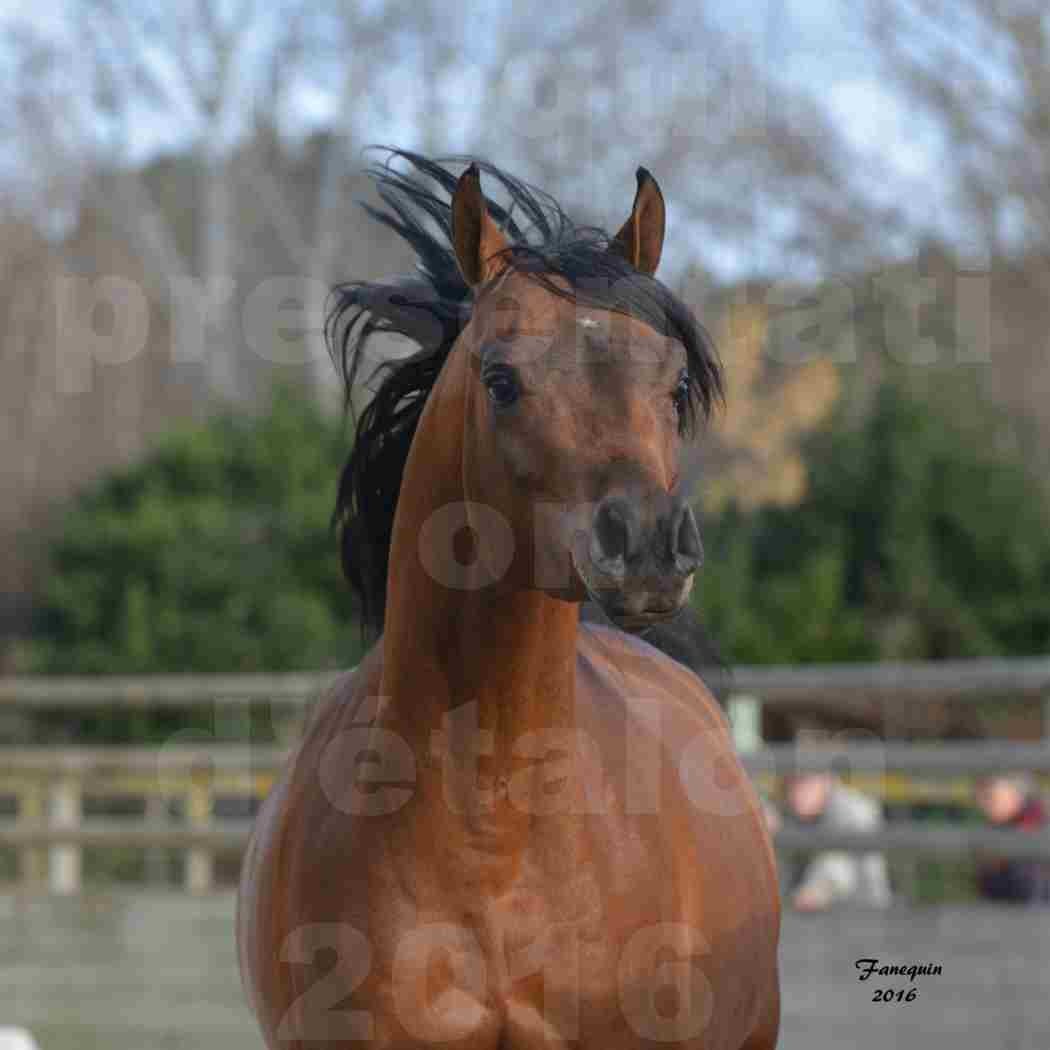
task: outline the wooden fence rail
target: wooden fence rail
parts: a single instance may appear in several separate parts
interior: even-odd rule
[[[287,754],[283,748],[216,744],[154,748],[0,748],[0,795],[16,798],[16,817],[0,821],[0,845],[18,850],[21,877],[61,893],[77,892],[82,882],[82,850],[91,847],[173,848],[186,851],[185,886],[194,893],[212,886],[215,853],[244,849],[251,822],[215,819],[215,799],[224,796],[258,799],[268,791]],[[1018,769],[1050,777],[1050,745],[997,742],[910,745],[838,738],[831,747],[763,746],[757,736],[759,706],[803,702],[841,706],[843,702],[913,703],[928,700],[978,701],[990,697],[1045,700],[1050,693],[1050,659],[733,669],[730,718],[748,770],[762,783],[796,770],[834,768],[864,789],[887,799],[901,792],[901,776],[910,775],[921,785],[951,784],[951,792],[937,797],[962,800],[974,775]],[[0,678],[0,708],[33,710],[115,706],[133,709],[270,704],[300,707],[309,704],[335,681],[337,673],[264,675],[162,675],[139,678]],[[1006,832],[980,827],[944,827],[895,822],[881,831],[862,836],[784,829],[777,843],[789,849],[841,848],[955,855],[982,849],[1005,856],[1050,857],[1050,836]],[[86,797],[128,795],[147,799],[146,819],[93,819],[83,814]],[[156,801],[181,799],[181,820],[157,819]]]
[[[1050,745],[998,741],[933,744],[912,744],[867,742],[856,744],[839,740],[832,746],[818,744],[808,746],[772,745],[741,756],[750,773],[786,775],[793,772],[831,770],[857,774],[875,774],[905,772],[929,777],[962,776],[970,777],[999,772],[1024,771],[1040,774],[1050,774]]]
[[[971,776],[1000,771],[1022,771],[1050,775],[1050,744],[1001,741],[925,744],[835,741],[833,745],[766,745],[759,751],[741,756],[746,767],[754,774],[786,775],[795,771],[833,769],[851,773],[913,772],[929,776]],[[247,784],[250,777],[271,778],[283,765],[289,750],[278,747],[217,744],[205,747],[172,746],[163,748],[119,747],[74,748],[27,747],[0,749],[0,790],[23,775],[70,776],[83,779],[113,777],[155,777],[160,781],[172,774],[208,773],[231,784]]]
[[[261,703],[302,705],[313,701],[335,682],[343,672],[291,673],[269,674],[164,674],[139,677],[111,676],[20,676],[0,677],[0,705],[47,709],[115,705],[136,709],[191,706],[201,704],[231,705]]]
[[[988,827],[972,826],[950,827],[901,822],[873,832],[852,832],[822,829],[783,829],[777,832],[777,844],[791,849],[894,850],[924,853],[957,854],[975,850],[991,852],[1005,856],[1050,858],[1050,834],[1020,834]],[[126,847],[166,847],[178,849],[243,850],[250,836],[252,822],[244,820],[217,821],[203,827],[142,823],[116,819],[94,819],[72,825],[0,823],[0,845],[27,847],[60,845]]]
[[[794,666],[734,666],[728,682],[733,693],[753,695],[772,705],[802,701],[873,699],[900,702],[946,699],[979,700],[991,695],[1029,699],[1050,697],[1050,657],[1008,660],[992,659],[929,662]],[[139,677],[108,676],[50,677],[18,676],[0,677],[0,704],[42,708],[80,707],[114,703],[134,707],[185,706],[195,704],[236,704],[268,702],[297,705],[312,701],[344,672],[156,675]]]
[[[277,776],[287,752],[280,748],[215,747],[207,748],[119,749],[21,749],[0,753],[0,794],[17,798],[17,817],[0,823],[0,845],[17,849],[23,878],[29,882],[46,882],[55,893],[76,893],[81,886],[82,850],[86,847],[172,848],[186,851],[185,888],[196,893],[212,887],[215,852],[243,850],[249,836],[250,820],[216,820],[214,814],[215,797],[261,798]],[[971,777],[974,773],[1007,769],[1050,773],[1050,749],[1041,745],[1008,745],[993,743],[937,746],[898,744],[841,748],[831,751],[775,746],[743,756],[746,767],[761,780],[803,769],[839,768],[863,789],[886,796],[886,782],[902,769],[930,779]],[[908,823],[895,823],[869,835],[783,830],[777,842],[786,848],[874,849],[939,854],[986,850],[1005,856],[1050,858],[1050,837],[978,827],[937,827]],[[137,819],[92,819],[83,815],[85,797],[123,795],[182,799],[182,817],[179,823]]]
[[[910,853],[959,855],[974,851],[982,851],[1006,857],[1050,859],[1050,834],[1024,834],[984,827],[932,826],[902,821],[869,833],[850,832],[821,829],[781,829],[776,835],[777,846],[805,850],[833,849],[865,852],[876,851],[901,851]],[[71,847],[158,847],[215,851],[243,851],[250,836],[251,822],[242,820],[219,821],[204,827],[187,827],[97,819],[70,826],[0,824],[0,845],[22,848],[66,846]]]

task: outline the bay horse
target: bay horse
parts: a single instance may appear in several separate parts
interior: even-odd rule
[[[690,310],[654,276],[663,246],[666,207],[653,176],[640,168],[632,211],[615,236],[574,224],[552,198],[486,163],[433,159],[395,150],[371,171],[386,207],[368,210],[416,251],[420,269],[415,278],[338,287],[327,330],[350,393],[373,335],[408,336],[420,350],[380,367],[381,382],[358,420],[355,443],[341,479],[337,512],[345,570],[380,637],[354,672],[342,677],[313,710],[300,743],[259,814],[243,867],[238,902],[238,953],[246,992],[270,1048],[618,1048],[666,1045],[714,1050],[772,1050],[779,1028],[779,899],[774,857],[757,797],[733,750],[726,719],[698,676],[639,635],[683,607],[703,555],[698,529],[681,483],[684,449],[721,394],[721,371],[712,343]],[[580,623],[580,602],[595,600],[612,624]],[[485,199],[481,173],[502,188],[506,206]]]

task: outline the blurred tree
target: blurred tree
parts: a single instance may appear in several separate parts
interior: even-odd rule
[[[943,159],[937,171],[951,208],[957,213],[962,245],[984,262],[1033,249],[1043,257],[1050,232],[1050,26],[1045,5],[1038,0],[957,0],[950,4],[924,0],[868,0],[859,9],[866,13],[871,43],[888,81],[904,95],[913,123],[926,122],[936,136]]]
[[[95,213],[132,245],[139,265],[138,279],[155,300],[181,300],[196,320],[197,341],[176,346],[175,360],[198,362],[199,398],[250,403],[255,362],[243,334],[246,241],[261,219],[275,232],[278,246],[261,260],[265,278],[296,276],[306,307],[319,317],[324,290],[343,274],[332,271],[341,240],[339,220],[354,141],[350,125],[357,97],[375,69],[390,59],[387,5],[339,0],[286,0],[275,6],[248,0],[169,4],[148,0],[59,0],[49,20],[6,16],[0,57],[16,87],[0,107],[0,123],[12,144],[11,183],[40,223],[69,227],[84,209]],[[296,148],[319,123],[302,115],[322,96],[333,114],[322,142],[326,148],[304,181]],[[329,377],[318,334],[297,355],[319,388]],[[157,183],[157,156],[175,156],[175,182]]]
[[[154,0],[52,0],[45,19],[22,7],[0,13],[0,66],[11,89],[0,98],[0,123],[6,143],[0,172],[0,433],[9,452],[0,550],[0,616],[37,585],[19,536],[51,526],[54,508],[88,478],[138,457],[174,419],[206,416],[216,402],[254,407],[276,371],[335,397],[334,373],[321,346],[322,305],[333,282],[399,271],[404,261],[352,203],[362,193],[360,143],[383,141],[439,152],[478,151],[556,194],[582,220],[618,226],[633,194],[635,167],[641,162],[658,172],[673,213],[663,276],[672,281],[696,256],[812,262],[834,269],[856,254],[865,237],[891,229],[890,217],[869,212],[848,188],[857,165],[816,102],[768,80],[766,65],[689,0],[586,0],[538,20],[529,6],[496,2],[454,18],[435,0],[212,0],[170,5]],[[137,312],[143,324],[138,344],[116,322]],[[96,285],[114,277],[130,298],[121,305]]]
[[[749,512],[734,504],[711,520],[707,532],[712,553],[700,581],[698,601],[712,632],[735,661],[758,663],[874,659],[917,659],[1041,653],[1050,646],[1050,514],[1044,493],[1010,446],[1000,447],[997,416],[961,383],[937,396],[918,398],[897,375],[883,384],[865,418],[857,425],[843,408],[803,443],[808,485],[797,507],[765,506]]]
[[[726,31],[707,4],[686,0],[584,0],[538,21],[528,5],[493,4],[487,46],[466,50],[472,61],[462,64],[457,20],[445,18],[439,0],[422,0],[418,7],[440,7],[430,21],[448,44],[442,78],[424,80],[432,92],[458,104],[444,108],[448,133],[467,125],[463,143],[524,174],[600,224],[618,226],[640,163],[656,172],[671,209],[663,277],[696,261],[737,259],[737,270],[749,274],[835,272],[862,265],[890,242],[900,223],[895,207],[877,203],[862,187],[863,164],[818,97],[777,77],[775,58]],[[470,95],[461,90],[464,82],[478,87]]]
[[[988,363],[983,376],[987,392],[1018,417],[1030,417],[1039,423],[1039,444],[1028,453],[1039,459],[1042,473],[1050,473],[1050,421],[1046,393],[1050,385],[1050,356],[1046,348],[1050,325],[1050,24],[1046,4],[1038,0],[865,0],[853,10],[862,14],[870,53],[876,60],[882,88],[896,97],[907,116],[908,135],[932,157],[918,197],[926,204],[917,225],[950,245],[950,255],[911,283],[921,298],[928,273],[944,288],[950,283],[961,321],[964,311],[979,334],[976,360]]]
[[[219,415],[204,427],[175,432],[139,465],[107,476],[86,491],[69,511],[51,555],[43,596],[41,629],[34,646],[34,670],[51,673],[122,673],[312,669],[351,665],[360,651],[349,589],[343,584],[329,524],[339,466],[346,450],[342,427],[325,416],[306,397],[279,387],[267,413],[255,419]]]
[[[746,285],[721,306],[717,343],[725,366],[726,390],[725,406],[713,420],[712,432],[702,445],[701,456],[709,464],[699,496],[710,511],[735,500],[744,510],[767,504],[795,505],[802,496],[807,478],[799,447],[801,437],[831,414],[840,395],[841,373],[827,352],[799,361],[783,361],[771,347],[776,334],[768,293],[760,289],[753,300]]]

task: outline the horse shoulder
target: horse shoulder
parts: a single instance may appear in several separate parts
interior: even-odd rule
[[[604,625],[587,623],[580,626],[577,659],[578,680],[585,694],[595,691],[602,693],[605,701],[615,697],[626,703],[647,701],[659,705],[664,713],[685,717],[697,725],[718,734],[729,732],[728,722],[719,704],[698,674],[639,637]]]
[[[327,808],[317,789],[317,773],[325,748],[343,727],[368,717],[368,702],[378,694],[382,663],[381,647],[377,643],[356,668],[339,676],[308,713],[299,741],[259,811],[241,869],[237,911],[238,950],[244,988],[266,1032],[272,1034],[281,1020],[276,1004],[287,1006],[295,996],[287,986],[278,961],[289,946],[288,936],[302,923],[295,894],[291,891],[290,870],[305,827],[313,826],[320,810]]]

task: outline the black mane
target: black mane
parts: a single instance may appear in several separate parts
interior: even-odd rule
[[[382,631],[392,526],[405,462],[424,404],[452,347],[468,321],[472,307],[471,291],[459,272],[451,241],[451,198],[458,178],[448,167],[462,168],[473,161],[510,201],[506,207],[487,200],[488,210],[510,240],[509,263],[514,270],[529,274],[555,294],[589,305],[630,315],[684,345],[692,384],[682,427],[690,432],[722,396],[722,372],[711,340],[685,304],[660,282],[639,272],[609,248],[610,236],[598,228],[575,225],[552,197],[485,162],[468,157],[432,158],[389,148],[383,161],[368,169],[386,209],[362,205],[377,222],[389,228],[412,247],[418,259],[415,277],[385,282],[350,282],[336,287],[326,322],[327,343],[344,381],[347,404],[362,369],[367,344],[376,333],[407,337],[420,347],[412,356],[380,363],[366,380],[378,380],[373,397],[356,421],[354,445],[341,475],[334,517],[346,577],[361,600],[365,630]],[[563,277],[571,292],[551,281]],[[396,160],[408,167],[405,173],[392,167]]]

